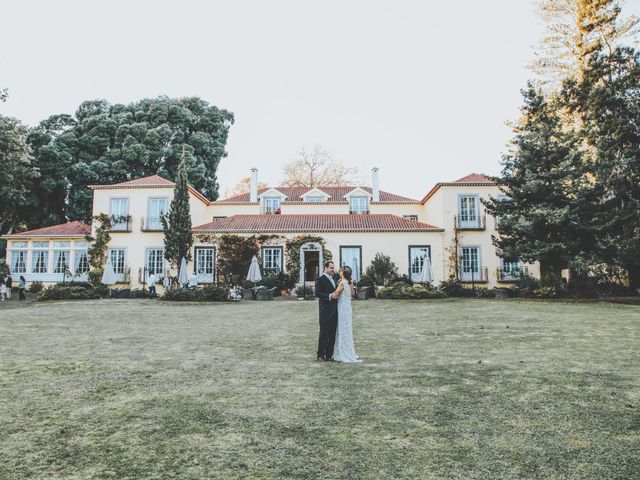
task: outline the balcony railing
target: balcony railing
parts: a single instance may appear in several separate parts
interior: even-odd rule
[[[454,216],[454,224],[456,229],[461,230],[486,230],[486,213],[481,215],[477,215],[475,219],[469,220],[465,220],[461,219],[458,215]]]
[[[496,272],[497,280],[499,282],[504,282],[509,283],[516,282],[524,276],[528,276],[528,268],[529,267],[525,266],[521,269],[514,269],[506,270],[502,268],[498,268]]]
[[[164,230],[161,218],[159,217],[141,217],[141,231],[146,232],[159,232]]]
[[[487,283],[489,279],[488,278],[488,267],[479,267],[477,270],[460,268],[458,272],[458,277],[461,282],[468,283]]]
[[[121,216],[115,217],[117,216],[110,216],[111,224],[110,232],[131,232],[131,216],[127,216],[125,217]]]
[[[276,208],[267,207],[263,207],[261,211],[262,214],[275,215],[281,214],[281,209],[280,207]]]

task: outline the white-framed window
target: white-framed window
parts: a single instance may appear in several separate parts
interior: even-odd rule
[[[461,264],[460,279],[463,281],[478,281],[482,280],[481,275],[481,264],[480,247],[476,246],[463,246],[460,251],[461,255]]]
[[[307,196],[309,197],[305,197],[305,202],[312,203],[321,203],[325,201],[325,197],[319,196]]]
[[[53,255],[54,273],[63,273],[69,270],[70,264],[70,250],[54,250]]]
[[[472,194],[474,195],[458,195],[458,213],[459,223],[458,227],[464,228],[467,227],[477,227],[479,223],[478,201],[479,203],[478,195]]]
[[[109,259],[112,265],[115,274],[120,276],[124,276],[125,270],[125,261],[126,249],[122,248],[114,248],[109,250]]]
[[[416,215],[403,215],[403,217],[408,219],[411,220],[417,221],[418,220],[418,216]]]
[[[351,196],[350,199],[350,211],[353,213],[363,213],[368,211],[368,197],[362,196]]]
[[[500,280],[518,280],[523,272],[523,263],[519,260],[508,260],[501,258],[500,261],[501,267],[500,276]]]
[[[163,277],[164,273],[164,248],[147,248],[146,253],[146,263],[147,275],[154,274],[158,276]]]
[[[283,247],[262,247],[262,260],[263,270],[268,271],[282,271],[282,267]]]
[[[274,213],[281,208],[281,197],[264,197],[263,200],[264,209],[265,213],[273,214]]]
[[[75,274],[81,275],[89,272],[90,268],[89,262],[88,253],[86,249],[79,249],[75,251],[74,268]]]
[[[33,247],[32,258],[32,273],[48,273],[49,249],[49,241],[39,241],[37,242],[33,242],[32,247]]]
[[[215,269],[215,247],[211,246],[206,246],[204,247],[195,247],[194,251],[195,255],[195,263],[194,261],[195,272],[199,283],[211,283],[214,281]]]
[[[129,198],[110,198],[110,215],[112,224],[110,229],[113,231],[124,231],[128,230]]]
[[[25,250],[12,250],[11,257],[11,273],[26,273],[27,251]]]
[[[163,230],[162,218],[167,211],[167,200],[166,196],[161,198],[150,198],[149,201],[148,218],[146,226],[148,230]]]
[[[431,259],[431,248],[427,245],[421,245],[419,246],[409,246],[409,272],[412,281],[417,282],[422,281],[422,276],[426,258]]]
[[[352,281],[359,282],[360,280],[362,268],[362,246],[340,246],[340,266],[349,266],[352,270]]]

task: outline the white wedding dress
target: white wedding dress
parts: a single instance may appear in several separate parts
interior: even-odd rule
[[[357,363],[362,362],[356,353],[353,339],[352,326],[352,317],[351,290],[349,284],[346,280],[340,280],[344,288],[338,299],[338,322],[337,326],[333,357],[335,361],[347,363]]]

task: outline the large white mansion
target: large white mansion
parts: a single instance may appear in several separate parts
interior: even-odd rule
[[[516,276],[515,272],[525,268],[533,275],[538,276],[537,266],[505,261],[497,256],[490,236],[498,234],[496,219],[484,213],[481,199],[502,195],[496,184],[486,177],[475,173],[454,181],[437,183],[422,199],[412,199],[380,190],[379,172],[376,167],[372,171],[372,187],[275,187],[258,189],[258,171],[252,168],[250,193],[211,202],[192,187],[189,192],[191,216],[195,242],[190,270],[196,273],[201,284],[217,281],[216,237],[226,234],[242,235],[270,235],[273,240],[261,246],[260,260],[264,269],[286,270],[286,240],[305,235],[322,237],[336,264],[352,266],[357,280],[378,252],[390,256],[401,274],[420,280],[425,257],[430,257],[435,283],[447,279],[455,272],[461,281],[484,284],[490,287],[512,282]],[[156,175],[111,185],[93,185],[93,214],[106,213],[119,220],[112,225],[109,258],[121,283],[139,288],[147,271],[163,276],[170,270],[163,251],[164,239],[160,217],[169,207],[174,191],[174,183]],[[7,259],[13,276],[22,275],[29,281],[58,282],[70,271],[78,281],[85,278],[89,268],[86,236],[96,227],[77,222],[7,235]],[[320,271],[322,252],[316,243],[301,247],[301,279],[312,280]]]

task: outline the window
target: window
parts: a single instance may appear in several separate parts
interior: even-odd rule
[[[430,262],[431,255],[430,246],[409,246],[409,274],[413,282],[421,282],[422,280],[423,269],[425,268],[425,261],[427,258]],[[429,274],[432,276],[432,270],[429,270]],[[433,281],[433,277],[432,279],[428,281]],[[426,266],[429,267],[430,263]]]
[[[282,271],[282,261],[283,247],[262,247],[262,259],[263,269],[266,271]]]
[[[110,213],[112,225],[111,228],[112,231],[128,231],[129,202],[128,198],[112,198],[110,201]]]
[[[199,283],[213,283],[215,270],[215,247],[195,247],[195,271]]]
[[[153,230],[155,231],[163,229],[162,216],[166,213],[167,209],[167,198],[151,198],[149,201],[149,208],[147,226],[146,224],[147,230]]]
[[[501,280],[516,280],[521,277],[522,269],[522,263],[518,260],[509,260],[501,259],[501,266],[499,278]]]
[[[350,197],[350,209],[351,213],[366,213],[368,210],[368,197],[359,196]]]
[[[480,274],[480,247],[461,247],[461,266],[460,279],[463,281],[478,281],[482,280]]]
[[[418,220],[418,216],[416,215],[403,215],[403,217],[408,219],[411,220],[417,221]]]
[[[75,257],[75,274],[81,275],[89,272],[90,268],[87,250],[85,248],[80,250],[76,250]]]
[[[273,214],[277,213],[280,209],[281,199],[280,197],[264,197],[263,201],[264,207],[264,212],[268,214]]]
[[[109,249],[109,259],[112,265],[115,274],[123,277],[125,270],[125,250],[126,249],[122,248]]]
[[[14,241],[10,243],[12,248],[11,259],[11,273],[27,273],[27,268],[26,264],[27,260],[27,252],[28,242],[24,241]]]
[[[53,255],[54,273],[63,273],[69,270],[70,250],[54,250]]]
[[[153,274],[158,275],[162,277],[164,272],[164,248],[148,248],[147,250],[146,261],[147,275]]]
[[[305,198],[305,202],[312,203],[321,203],[325,201],[324,197],[320,196],[310,196]]]
[[[362,262],[362,246],[340,246],[340,266],[349,266],[352,270],[352,280],[355,282],[359,282],[361,276]]]
[[[479,225],[478,218],[478,199],[477,195],[461,195],[459,198],[459,204],[458,208],[459,220],[458,227],[475,227]]]
[[[26,273],[27,250],[12,250],[11,259],[11,273]],[[15,247],[15,241],[14,243],[14,249]]]
[[[32,265],[32,273],[48,273],[48,262],[49,254],[48,250],[49,246],[49,242],[33,242]]]

